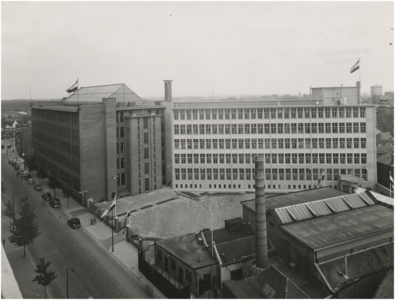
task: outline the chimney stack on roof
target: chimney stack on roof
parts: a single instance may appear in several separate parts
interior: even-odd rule
[[[265,192],[264,169],[264,155],[257,155],[255,158],[255,192],[256,218],[256,269],[265,269],[269,266],[268,261],[267,232],[266,223],[266,215]]]
[[[165,101],[172,101],[172,84],[171,86],[172,80],[164,80],[165,84]]]

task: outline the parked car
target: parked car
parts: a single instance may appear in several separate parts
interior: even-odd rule
[[[50,205],[54,208],[58,208],[62,205],[60,205],[60,200],[57,198],[53,199],[52,198],[49,202]]]
[[[14,165],[15,170],[19,170],[20,168],[20,167],[16,162]]]
[[[42,191],[42,186],[40,185],[35,185],[34,188],[34,190],[38,191]]]
[[[42,196],[42,197],[45,201],[49,201],[53,198],[52,197],[51,193],[47,192],[48,193],[44,193]]]
[[[72,218],[68,220],[67,223],[70,227],[74,229],[82,227],[81,226],[80,219],[78,218]]]
[[[31,179],[31,174],[29,173],[23,173],[23,177],[26,181],[27,180]]]
[[[30,185],[35,183],[34,179],[33,178],[29,178],[27,181],[29,185],[30,183]]]

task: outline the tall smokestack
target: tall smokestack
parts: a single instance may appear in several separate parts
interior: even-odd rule
[[[165,86],[165,101],[172,101],[172,85],[171,87],[172,80],[164,80]]]
[[[268,266],[268,253],[267,240],[266,215],[265,192],[264,169],[264,155],[257,155],[255,159],[255,183],[256,215],[256,268],[261,269],[266,269]]]

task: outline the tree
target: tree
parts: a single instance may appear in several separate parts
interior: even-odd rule
[[[41,182],[40,184],[42,185],[42,180],[47,177],[47,173],[46,173],[45,169],[40,166],[38,166],[37,169],[37,174],[36,174],[38,178],[39,178]]]
[[[31,173],[32,173],[32,172],[37,170],[37,165],[35,161],[34,157],[30,156],[31,157],[26,157],[25,160],[25,167],[27,167]]]
[[[38,224],[37,219],[37,215],[34,213],[35,205],[30,205],[28,202],[28,197],[22,197],[19,204],[19,208],[17,212],[20,217],[14,219],[15,228],[11,230],[11,235],[12,236],[8,237],[9,241],[19,247],[22,246],[24,247],[24,253],[23,258],[26,254],[26,245],[30,244],[36,238],[41,234]]]
[[[48,185],[49,188],[54,190],[54,198],[56,198],[56,189],[58,189],[62,188],[62,186],[58,180],[54,175],[50,175],[52,176],[49,176],[49,180]]]
[[[32,281],[33,282],[37,281],[38,284],[43,286],[44,287],[45,299],[46,297],[46,288],[53,280],[57,278],[57,276],[53,271],[49,271],[47,270],[49,266],[50,266],[52,262],[50,261],[46,262],[44,257],[40,258],[39,259],[39,263],[36,267],[36,272],[37,274]]]
[[[8,200],[6,204],[6,208],[4,212],[6,216],[10,218],[10,229],[11,227],[11,220],[15,219],[14,218],[14,209],[13,202],[10,201],[12,200]]]

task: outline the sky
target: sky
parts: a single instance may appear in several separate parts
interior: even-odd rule
[[[208,97],[213,94],[217,97],[248,95],[289,94],[309,94],[310,87],[353,86],[361,79],[363,93],[370,93],[370,87],[377,84],[383,86],[383,91],[394,91],[394,2],[146,2],[1,2],[1,99],[30,99],[42,99],[61,98],[68,95],[65,90],[78,79],[80,87],[124,83],[141,97],[164,97],[164,80],[173,80],[173,97],[199,96]],[[350,74],[350,69],[360,58],[360,70]]]

